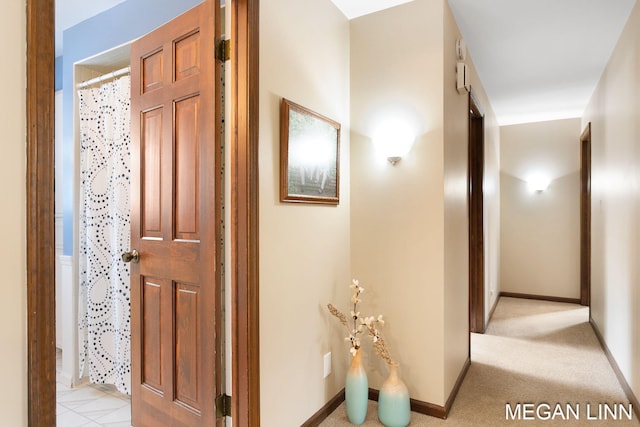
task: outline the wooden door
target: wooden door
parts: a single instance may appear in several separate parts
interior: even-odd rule
[[[214,48],[219,36],[219,8],[213,0],[206,1],[135,42],[131,51],[132,103],[132,195],[131,248],[138,250],[140,262],[131,264],[132,373],[132,418],[134,426],[212,426],[216,421],[215,397],[221,392],[221,260],[222,222],[221,207],[222,188],[220,87],[220,64],[214,57]]]
[[[580,303],[585,306],[590,306],[591,274],[591,123],[589,122],[580,137],[581,186],[580,199],[580,272]]]
[[[470,92],[469,99],[469,121],[468,172],[469,210],[469,310],[470,332],[484,333],[485,329],[484,272],[484,220],[483,216],[484,206],[483,186],[484,170],[484,117],[476,101]]]

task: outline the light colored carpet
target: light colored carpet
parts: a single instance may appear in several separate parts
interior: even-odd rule
[[[519,425],[550,427],[555,426],[640,426],[634,413],[630,421],[624,413],[618,413],[618,420],[613,420],[609,412],[607,420],[597,419],[599,404],[608,404],[610,408],[618,408],[617,404],[623,404],[628,411],[628,401],[588,321],[588,308],[578,305],[509,298],[501,298],[485,335],[471,334],[472,363],[446,421],[413,412],[410,426],[489,427]],[[514,411],[518,403],[549,404],[552,415],[557,403],[561,405],[562,412],[568,419],[563,419],[557,412],[554,420],[539,420],[534,413],[535,421],[506,419],[506,405],[510,404]],[[320,426],[325,427],[349,426],[344,403]],[[370,402],[367,419],[362,426],[378,426],[376,402]],[[579,419],[567,411],[567,403],[577,410]],[[587,414],[587,404],[592,407]]]

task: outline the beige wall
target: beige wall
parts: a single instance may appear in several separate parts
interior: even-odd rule
[[[467,186],[469,123],[468,116],[469,96],[466,92],[461,94],[456,90],[456,65],[458,61],[454,47],[456,40],[462,37],[448,3],[444,2],[444,136],[444,163],[445,235],[444,239],[445,257],[445,395],[452,389],[468,356],[468,271],[468,217]],[[491,307],[497,298],[499,254],[499,183],[497,177],[499,173],[499,136],[496,118],[477,74],[470,53],[466,58],[473,94],[484,114],[485,132],[485,174],[484,195],[485,223],[484,228],[485,240],[485,313],[487,318]]]
[[[638,146],[640,135],[640,4],[637,3],[583,117],[582,126],[592,123],[592,300],[591,314],[625,377],[637,397],[640,397],[640,264],[640,153]]]
[[[296,0],[272,0],[264,4],[260,11],[260,241],[260,295],[261,423],[266,426],[281,425],[285,415],[287,425],[299,425],[309,418],[343,387],[348,354],[342,331],[326,310],[326,303],[332,302],[345,308],[350,295],[350,245],[349,222],[350,218],[349,115],[349,23],[329,0],[300,1]],[[300,204],[284,204],[279,202],[279,105],[282,96],[341,123],[341,162],[340,203],[338,207]],[[323,354],[333,351],[333,374],[323,380]]]
[[[292,0],[282,0],[261,10],[260,218],[262,417],[265,424],[275,424],[284,410],[292,423],[302,423],[342,388],[349,357],[342,330],[327,316],[324,306],[329,300],[348,312],[350,277],[359,278],[365,290],[361,312],[386,315],[385,336],[413,398],[438,405],[444,405],[468,355],[468,260],[467,177],[468,97],[455,91],[455,40],[460,35],[446,0],[411,2],[347,22],[328,0],[302,5]],[[341,204],[337,208],[278,203],[279,100],[283,96],[342,122]],[[487,255],[487,307],[491,306],[497,295],[499,251],[499,133],[495,117],[469,58],[474,91],[485,113],[487,163],[485,176]],[[379,157],[371,142],[377,126],[389,118],[401,118],[417,138],[411,151],[395,167]],[[365,344],[365,358],[371,387],[379,389],[387,373],[384,365],[374,354],[369,344]],[[322,354],[332,350],[334,374],[322,381]],[[304,389],[304,403],[291,409],[290,403]]]
[[[501,291],[508,292],[570,298],[580,298],[580,250],[579,217],[580,213],[579,138],[581,130],[580,118],[505,126],[501,128],[502,203],[501,226]],[[527,178],[540,172],[551,180],[549,188],[541,193],[530,191],[527,186]]]
[[[467,175],[468,169],[468,112],[469,102],[467,93],[458,93],[456,86],[456,66],[455,41],[462,38],[448,3],[444,1],[443,81],[444,105],[444,243],[445,260],[444,269],[444,385],[445,401],[448,396],[448,390],[452,389],[469,355],[469,340],[468,336],[469,322],[469,259]]]
[[[367,290],[364,294],[367,312],[382,313],[386,316],[385,335],[392,354],[401,363],[401,373],[413,398],[441,405],[446,401],[443,388],[444,342],[444,287],[443,108],[443,75],[443,1],[415,1],[400,6],[353,20],[351,26],[352,201],[351,224],[352,248],[352,271]],[[400,116],[415,133],[416,139],[412,150],[395,166],[378,157],[372,145],[372,137],[378,124],[390,116]],[[385,366],[373,355],[369,363],[370,387],[379,388],[387,374]]]
[[[3,380],[3,386],[0,391],[0,412],[3,426],[27,426],[26,345],[26,249],[25,238],[26,196],[25,192],[26,156],[25,141],[26,115],[26,55],[26,18],[24,1],[11,1],[3,5],[3,12],[0,16],[0,36],[3,41],[3,60],[4,66],[0,68],[0,78],[4,83],[5,101],[0,108],[0,128],[3,132],[2,155],[0,159],[0,181],[4,183],[1,187],[0,197],[5,207],[0,213],[0,223],[3,229],[3,242],[0,257],[0,269],[3,273],[3,295],[0,299],[0,340],[2,347],[0,354],[0,376]]]
[[[443,1],[416,1],[353,20],[351,26],[352,201],[351,208],[352,270],[368,290],[366,296],[371,311],[384,313],[387,319],[386,336],[392,351],[401,364],[402,372],[413,398],[439,405],[444,405],[468,355],[468,243],[467,182],[468,96],[455,90],[455,39],[461,37],[447,2]],[[416,140],[410,153],[394,167],[378,156],[371,143],[377,126],[387,118],[399,117],[415,132]],[[495,153],[499,138],[496,122],[474,69],[473,82],[487,110],[487,144]],[[369,363],[370,386],[378,389],[387,373],[383,365],[373,356]],[[488,182],[497,174],[498,154],[489,154]],[[499,200],[498,185],[492,185],[486,209],[492,209]],[[498,246],[498,235],[492,223],[490,242]]]

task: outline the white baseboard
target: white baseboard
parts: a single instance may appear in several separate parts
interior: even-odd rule
[[[56,381],[61,384],[67,387],[72,388],[73,386],[73,380],[71,375],[63,371],[59,371],[57,375]]]
[[[61,272],[60,307],[65,307],[65,309],[60,311],[60,317],[56,320],[59,324],[61,333],[62,365],[59,373],[62,383],[70,387],[78,385],[78,370],[79,372],[77,345],[77,310],[73,310],[77,300],[77,292],[74,292],[73,267],[73,257],[69,256],[59,256]]]

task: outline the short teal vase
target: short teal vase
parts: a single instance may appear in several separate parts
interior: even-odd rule
[[[357,349],[355,354],[352,358],[351,363],[346,376],[345,391],[345,396],[348,420],[353,424],[359,425],[365,422],[367,412],[368,402],[368,381],[365,369],[362,363],[361,349]]]
[[[389,364],[389,376],[382,386],[380,390],[378,402],[378,417],[380,422],[387,427],[405,427],[409,424],[411,414],[409,393],[407,388],[398,375],[398,364]]]

